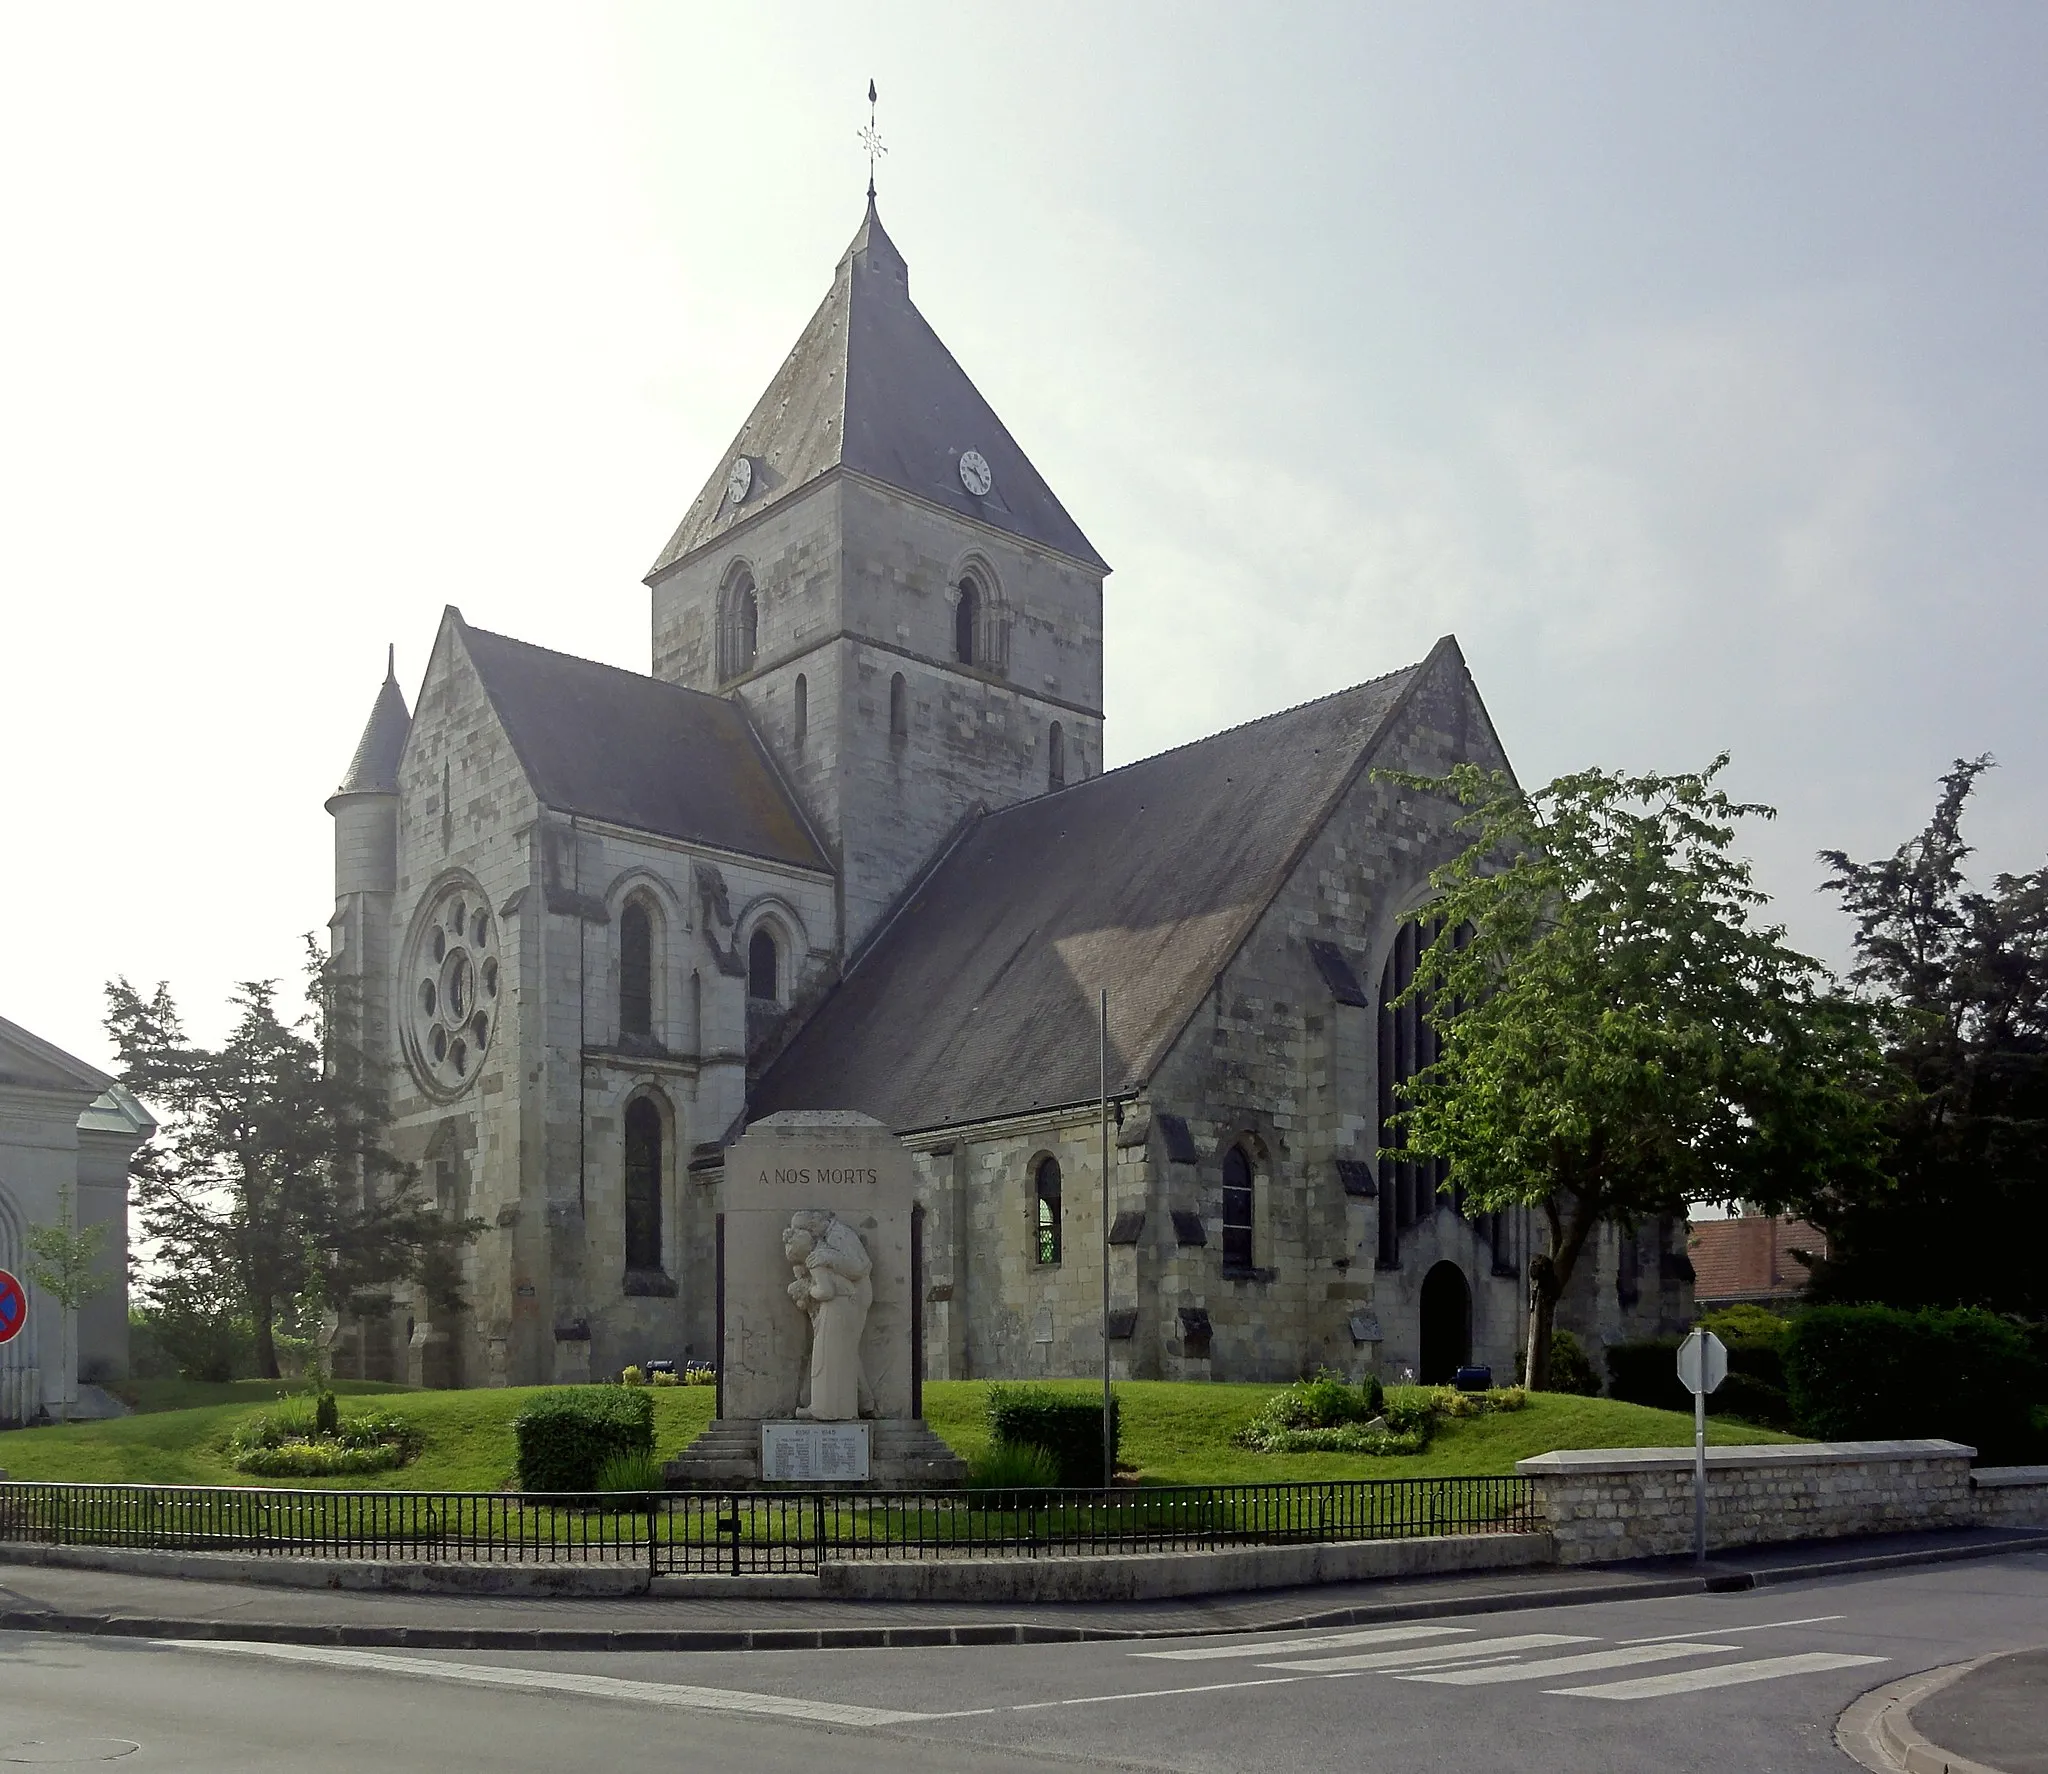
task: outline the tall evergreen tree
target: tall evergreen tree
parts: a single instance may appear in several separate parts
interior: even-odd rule
[[[309,966],[314,1014],[289,1025],[277,1013],[275,981],[245,982],[232,999],[240,1013],[224,1045],[213,1049],[189,1041],[166,985],[145,998],[123,978],[109,985],[107,1022],[125,1086],[160,1110],[160,1132],[138,1151],[131,1167],[134,1199],[159,1260],[242,1301],[254,1327],[255,1362],[264,1377],[279,1376],[275,1333],[299,1303],[340,1308],[362,1291],[408,1277],[452,1303],[453,1252],[476,1228],[444,1219],[419,1193],[416,1167],[400,1163],[385,1143],[387,1112],[380,1068],[364,1046],[359,1005],[315,953]]]
[[[1956,760],[1925,829],[1886,859],[1859,863],[1840,850],[1823,852],[1833,890],[1855,922],[1853,981],[1888,1018],[1888,1057],[1913,1087],[1888,1108],[1896,1148],[1893,1188],[1836,1190],[1823,1194],[1808,1211],[1828,1235],[1829,1256],[1816,1273],[1814,1291],[1823,1298],[1907,1305],[1975,1305],[2042,1318],[2048,1312],[2048,946],[2048,866],[2023,875],[1997,875],[1988,891],[1971,885],[1963,867],[1972,852],[1961,832],[1968,799],[1991,759]]]
[[[1401,1087],[1404,1152],[1449,1159],[1449,1181],[1478,1210],[1535,1207],[1548,1231],[1547,1248],[1532,1260],[1528,1371],[1532,1386],[1546,1386],[1552,1315],[1599,1223],[1684,1213],[1691,1203],[1798,1200],[1842,1179],[1873,1177],[1881,1145],[1874,1100],[1884,1072],[1864,1008],[1839,991],[1825,969],[1755,917],[1767,901],[1732,846],[1736,821],[1772,810],[1734,802],[1714,784],[1726,756],[1697,774],[1632,776],[1590,769],[1525,793],[1507,775],[1459,765],[1447,778],[1393,777],[1410,788],[1456,799],[1471,846],[1431,877],[1437,896],[1410,915],[1441,930],[1421,958],[1412,987],[1442,1038],[1441,1059]]]

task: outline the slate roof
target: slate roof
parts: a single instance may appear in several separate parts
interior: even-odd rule
[[[448,613],[538,798],[549,807],[668,837],[692,840],[737,853],[825,872],[831,867],[817,839],[737,703],[601,663],[580,659],[469,626],[452,607]]]
[[[789,1108],[856,1107],[902,1132],[958,1124],[1090,1100],[1099,1090],[1098,990],[1110,990],[1110,1091],[1127,1094],[1149,1077],[1368,755],[1409,685],[1428,668],[1428,662],[979,819],[930,873],[754,1088],[750,1118]]]
[[[398,769],[412,721],[395,676],[395,652],[387,658],[387,675],[337,794],[365,792],[397,793]]]
[[[649,578],[837,466],[843,466],[937,505],[1061,552],[1106,572],[1106,565],[908,296],[906,263],[886,233],[870,197],[866,218],[839,264],[832,288],[651,569]],[[992,468],[993,486],[977,499],[960,482],[958,459],[969,448],[980,452]],[[744,453],[754,465],[754,488],[737,507],[725,493],[732,462]]]

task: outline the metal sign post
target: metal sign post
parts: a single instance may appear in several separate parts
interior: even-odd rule
[[[1115,1444],[1113,1434],[1114,1410],[1112,1386],[1110,1324],[1110,1149],[1108,1082],[1108,992],[1103,988],[1100,997],[1100,1123],[1102,1186],[1100,1239],[1103,1358],[1103,1487],[1107,1493],[1114,1483]]]
[[[1707,1492],[1705,1398],[1724,1381],[1727,1373],[1727,1353],[1724,1343],[1712,1333],[1696,1328],[1687,1336],[1677,1351],[1677,1374],[1682,1384],[1693,1394],[1695,1403],[1695,1563],[1703,1567],[1706,1561]]]

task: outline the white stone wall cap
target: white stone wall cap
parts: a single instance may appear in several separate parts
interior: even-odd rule
[[[1971,1472],[1971,1483],[1975,1488],[1992,1488],[2048,1486],[2048,1465],[2018,1466],[1981,1468]]]
[[[1936,1439],[1830,1443],[1815,1442],[1711,1446],[1706,1450],[1708,1466],[1719,1468],[1751,1466],[1864,1463],[1887,1460],[1973,1458],[1976,1450],[1963,1444]],[[1691,1447],[1559,1450],[1518,1461],[1518,1475],[1556,1477],[1663,1470],[1690,1470],[1696,1455]]]

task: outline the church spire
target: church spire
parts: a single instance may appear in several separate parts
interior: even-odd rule
[[[395,676],[395,642],[387,649],[387,673],[348,769],[337,795],[364,793],[397,793],[398,786],[397,769],[409,734],[411,718]]]

